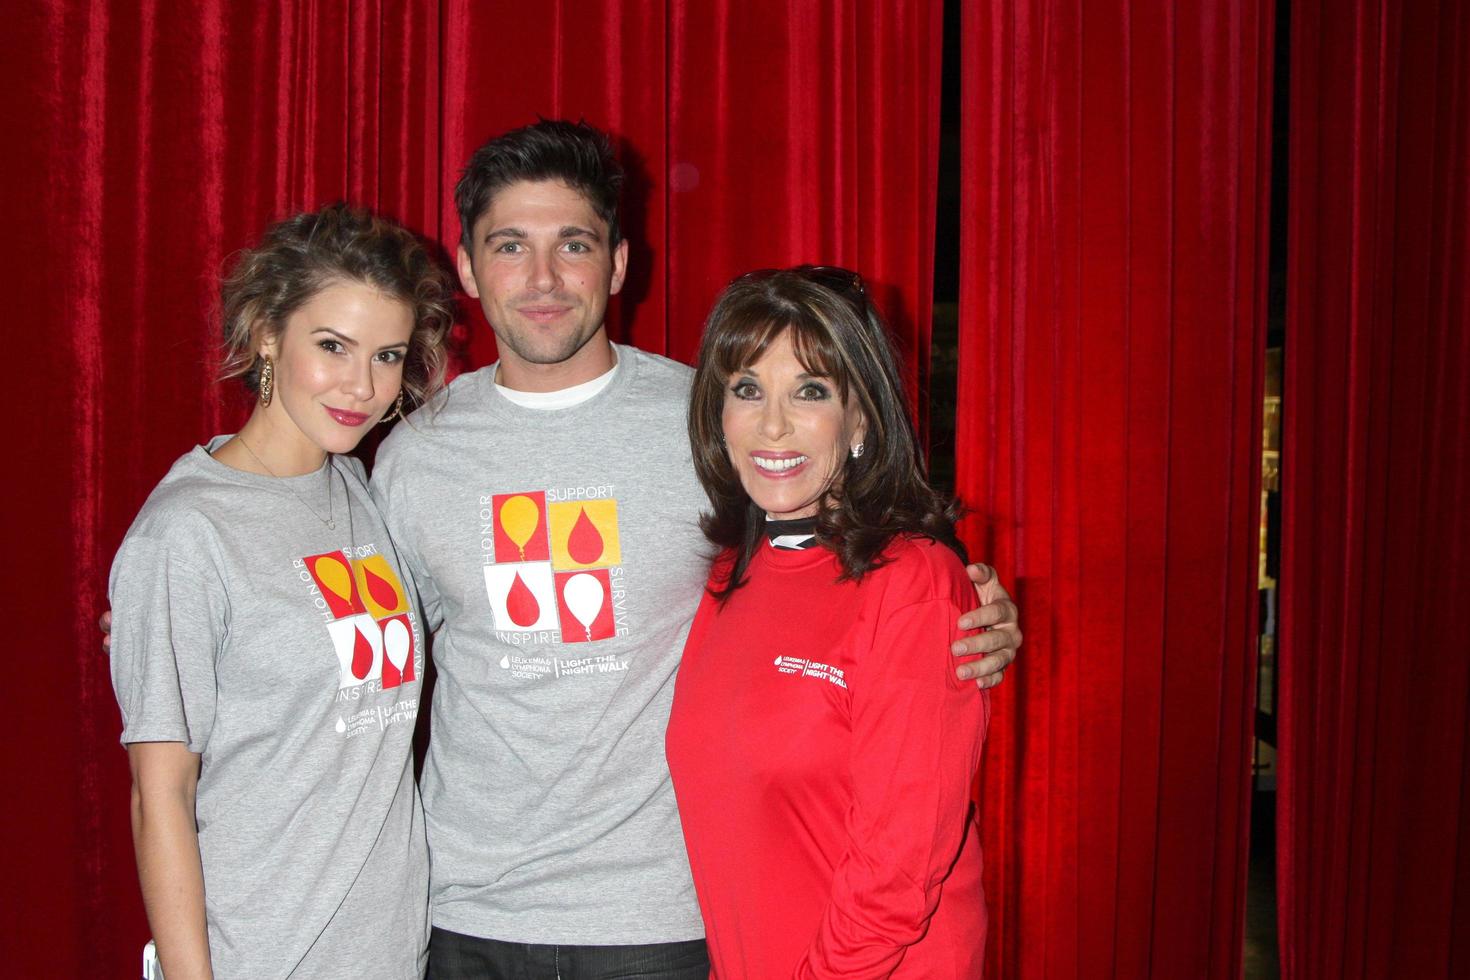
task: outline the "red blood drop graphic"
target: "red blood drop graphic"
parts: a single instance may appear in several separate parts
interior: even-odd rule
[[[569,536],[567,547],[570,557],[580,564],[590,564],[596,562],[602,556],[604,549],[604,539],[593,522],[587,516],[584,509],[580,509],[578,518]]]
[[[374,652],[371,644],[359,629],[354,629],[355,643],[352,664],[353,675],[360,680],[366,678],[371,669],[374,658]]]
[[[530,627],[540,618],[540,607],[533,592],[522,580],[518,571],[506,598],[507,613],[515,624],[522,627]]]
[[[377,605],[386,610],[396,609],[399,604],[398,593],[393,584],[373,572],[371,568],[363,567],[366,586],[369,594]]]

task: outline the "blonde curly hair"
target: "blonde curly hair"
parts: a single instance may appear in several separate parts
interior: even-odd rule
[[[326,287],[342,281],[363,283],[407,304],[415,320],[403,369],[404,413],[425,401],[444,384],[446,364],[445,340],[453,321],[453,295],[450,277],[416,236],[396,223],[345,203],[337,203],[313,212],[298,213],[270,227],[257,247],[241,252],[221,286],[224,351],[220,380],[240,378],[250,392],[258,392],[262,360],[257,351],[262,340],[276,336],[293,313]]]

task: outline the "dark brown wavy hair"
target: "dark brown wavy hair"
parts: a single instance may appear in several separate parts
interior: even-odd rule
[[[833,380],[844,407],[855,399],[866,423],[862,456],[846,455],[827,495],[817,504],[816,533],[819,543],[838,554],[844,579],[858,579],[881,564],[881,554],[894,536],[907,533],[929,537],[966,557],[955,531],[960,505],[930,487],[906,404],[893,348],[882,318],[870,300],[860,276],[843,268],[806,265],[784,270],[760,270],[739,277],[720,294],[706,322],[690,402],[688,426],[696,472],[713,508],[701,517],[701,529],[713,544],[734,553],[729,573],[712,593],[723,602],[740,586],[764,533],[764,514],[745,491],[724,447],[722,413],[732,376],[754,364],[782,334],[790,332],[793,349],[804,370]]]
[[[375,288],[410,307],[414,323],[403,368],[404,415],[443,386],[446,367],[445,341],[453,319],[453,291],[446,272],[414,234],[386,218],[338,202],[316,211],[295,214],[268,229],[258,246],[240,253],[221,286],[224,353],[220,379],[241,378],[248,391],[258,392],[262,360],[257,352],[261,340],[279,333],[291,315],[327,287],[339,282],[358,282]]]

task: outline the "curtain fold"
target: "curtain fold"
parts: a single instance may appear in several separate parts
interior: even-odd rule
[[[1268,185],[1271,7],[1260,0],[1197,4],[1036,0],[1007,4],[963,3],[961,289],[957,484],[978,513],[968,526],[970,546],[1016,585],[1027,633],[1024,667],[999,692],[980,788],[991,912],[990,976],[1234,977],[1239,975],[1244,896],[1255,633],[1254,533],[1257,528]]]
[[[701,323],[717,292],[734,276],[749,269],[807,262],[847,265],[864,273],[904,352],[911,399],[926,382],[931,317],[943,4],[937,0],[823,0],[795,5],[775,0],[744,0],[735,3],[676,3],[671,24],[668,269],[675,289],[670,292],[669,322],[678,326],[671,352],[685,361],[694,356]]]
[[[1470,422],[1470,301],[1470,10],[1458,3],[1302,0],[1292,6],[1288,298],[1284,395],[1283,542],[1281,585],[1278,885],[1283,976],[1290,978],[1457,977],[1470,973],[1470,649],[1470,613],[1466,612]]]
[[[376,207],[452,250],[459,230],[449,193],[468,152],[494,133],[547,116],[584,117],[614,134],[630,167],[631,280],[608,319],[615,338],[682,359],[692,356],[710,300],[729,278],[749,268],[806,261],[850,263],[868,275],[911,354],[910,381],[921,382],[928,344],[938,132],[940,0],[805,0],[801,3],[619,0],[511,5],[454,0],[286,0],[271,4],[37,0],[9,12],[0,40],[0,116],[15,150],[0,167],[2,203],[19,228],[0,245],[12,274],[12,474],[3,521],[12,560],[3,611],[23,624],[13,650],[16,738],[6,740],[6,772],[23,797],[2,818],[13,852],[0,917],[28,941],[7,944],[7,967],[18,975],[130,975],[145,935],[127,822],[128,776],[108,674],[95,631],[112,554],[145,495],[189,445],[239,425],[248,410],[236,388],[213,383],[217,341],[210,317],[221,269],[275,217],[340,198]],[[494,357],[494,344],[473,303],[465,303],[460,367],[476,367]]]
[[[433,9],[336,1],[248,5],[223,2],[115,4],[97,1],[24,4],[8,12],[0,47],[4,132],[13,145],[0,182],[14,230],[2,245],[16,303],[9,320],[15,438],[8,454],[13,474],[3,524],[13,566],[7,576],[6,617],[21,624],[10,645],[19,699],[5,770],[19,799],[7,809],[5,835],[12,845],[2,917],[16,940],[7,944],[7,969],[16,975],[73,976],[134,974],[146,930],[132,865],[126,757],[116,743],[120,724],[96,627],[112,554],[146,493],[188,446],[243,419],[239,397],[212,383],[218,340],[209,319],[217,278],[230,252],[252,240],[270,218],[337,198],[352,198],[413,221],[423,212],[389,191],[421,182],[404,178],[424,151],[418,143],[384,144],[384,119],[406,120],[414,136],[438,122],[419,108],[436,102],[437,74],[397,62],[397,84],[383,85],[385,38],[421,38],[438,29]]]

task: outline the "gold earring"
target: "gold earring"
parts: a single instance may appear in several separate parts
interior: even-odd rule
[[[273,364],[269,355],[263,355],[264,365],[260,371],[258,388],[260,404],[264,407],[270,405],[273,394]]]
[[[381,419],[379,424],[388,424],[401,416],[404,394],[403,390],[401,387],[392,409],[392,410]]]

